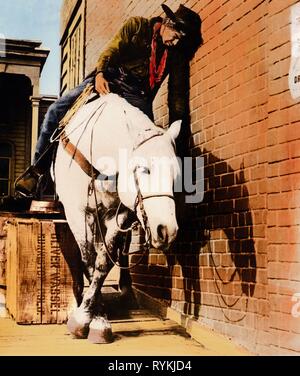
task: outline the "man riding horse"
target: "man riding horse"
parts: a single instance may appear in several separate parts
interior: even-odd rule
[[[181,4],[175,14],[166,4],[161,5],[167,17],[157,17],[149,19],[141,17],[131,17],[123,26],[100,56],[95,71],[91,74],[78,86],[52,104],[49,108],[42,125],[32,164],[16,182],[16,191],[25,196],[31,197],[35,195],[39,179],[50,167],[52,153],[46,152],[49,148],[51,136],[64,116],[89,83],[93,83],[97,92],[102,95],[112,92],[117,94],[142,111],[153,121],[153,115],[152,104],[158,90],[167,75],[169,75],[168,92],[169,120],[170,124],[176,120],[186,118],[188,110],[188,102],[189,82],[188,71],[189,61],[197,49],[202,44],[201,27],[201,20],[198,14]]]

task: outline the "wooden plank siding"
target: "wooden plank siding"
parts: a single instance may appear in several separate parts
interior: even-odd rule
[[[69,21],[69,26],[66,32],[61,39],[61,54],[62,58],[61,67],[61,95],[74,88],[83,80],[84,76],[85,58],[84,54],[85,38],[85,1],[79,1]]]

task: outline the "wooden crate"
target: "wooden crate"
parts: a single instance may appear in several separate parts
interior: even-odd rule
[[[0,212],[0,285],[2,288],[6,287],[6,237],[7,239],[6,223],[9,218],[13,216],[12,213],[2,212]]]
[[[82,282],[82,270],[79,250],[66,221],[15,218],[8,222],[6,252],[7,250],[7,299],[6,303],[8,311],[18,323],[29,324],[64,323],[67,319],[68,315],[76,304],[75,297],[80,289]]]

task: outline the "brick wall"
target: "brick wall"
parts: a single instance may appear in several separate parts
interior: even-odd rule
[[[299,210],[300,169],[299,138],[300,107],[299,102],[292,99],[288,88],[288,73],[291,61],[290,24],[290,6],[298,2],[289,0],[290,1],[272,1],[268,7],[268,75],[269,93],[267,109],[268,113],[267,151],[268,155],[267,178],[267,206],[268,210],[266,236],[268,243],[268,264],[267,268],[268,276],[269,326],[270,338],[274,346],[281,348],[294,350],[300,352],[300,317],[296,318],[291,315],[292,306],[296,303],[291,300],[292,295],[300,292]]]
[[[167,300],[174,309],[194,317],[201,322],[230,337],[258,354],[295,354],[300,351],[300,318],[295,318],[291,313],[294,303],[292,296],[300,291],[299,217],[300,183],[300,147],[299,134],[300,108],[298,102],[291,99],[288,87],[288,74],[290,63],[290,7],[297,0],[249,0],[245,1],[237,0],[165,1],[174,11],[181,2],[200,13],[203,23],[204,44],[196,54],[191,64],[190,90],[191,128],[192,132],[191,149],[194,157],[201,156],[205,158],[205,196],[201,205],[189,205],[179,220],[181,229],[173,254],[166,256],[156,250],[131,272],[135,286],[155,297]],[[86,72],[93,68],[101,51],[126,18],[132,15],[154,16],[162,14],[161,1],[105,1],[87,0]],[[156,122],[160,124],[167,124],[166,88],[164,84],[155,102]]]

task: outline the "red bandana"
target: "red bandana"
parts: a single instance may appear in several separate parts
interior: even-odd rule
[[[161,23],[155,23],[153,31],[153,35],[151,47],[150,69],[149,75],[150,73],[150,86],[152,90],[153,90],[156,84],[161,82],[161,80],[165,70],[168,52],[166,48],[161,59],[158,66],[158,68],[156,64],[156,57],[157,39],[159,35],[159,31],[161,26]]]

